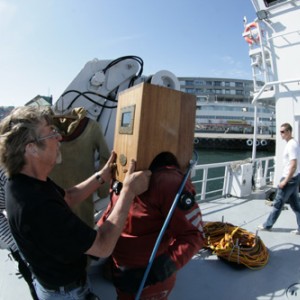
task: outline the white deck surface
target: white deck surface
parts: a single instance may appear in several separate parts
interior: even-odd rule
[[[296,218],[289,205],[286,205],[287,209],[283,211],[271,232],[259,232],[260,237],[269,250],[270,256],[268,264],[262,270],[252,270],[245,268],[236,268],[220,260],[209,251],[202,251],[196,256],[182,269],[178,273],[176,285],[169,299],[174,300],[197,300],[201,299],[208,300],[245,300],[300,299],[300,235],[294,235],[289,232],[296,228]],[[271,207],[265,204],[265,199],[250,200],[233,198],[227,198],[200,204],[204,221],[221,221],[224,216],[224,221],[243,228],[255,234],[257,225],[262,223],[266,219]],[[0,255],[1,262],[0,275],[0,300],[31,300],[28,289],[23,279],[17,279],[14,263],[8,259],[6,250],[1,250]],[[108,282],[102,279],[100,275],[100,262],[90,267],[89,275],[95,293],[99,295],[102,300],[112,300],[117,298],[113,286]]]

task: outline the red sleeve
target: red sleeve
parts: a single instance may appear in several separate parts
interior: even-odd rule
[[[203,246],[204,242],[202,215],[199,206],[195,201],[187,207],[178,203],[176,207],[166,232],[167,235],[171,235],[173,237],[173,241],[169,247],[168,252],[172,260],[175,262],[178,269],[183,267]],[[162,209],[162,213],[166,218],[180,187],[184,176],[175,170],[171,171],[160,175],[157,179],[157,195],[159,195]],[[193,196],[195,196],[195,190],[189,179],[183,191],[183,195],[189,193]]]

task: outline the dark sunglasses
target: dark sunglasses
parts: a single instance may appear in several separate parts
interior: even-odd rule
[[[280,130],[280,133],[284,133],[288,130]]]

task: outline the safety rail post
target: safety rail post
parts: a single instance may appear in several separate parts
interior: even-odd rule
[[[203,178],[202,182],[201,195],[201,200],[206,200],[206,190],[207,186],[208,172],[208,167],[205,167],[203,170]]]
[[[224,174],[223,189],[222,195],[225,196],[228,194],[228,182],[230,179],[229,165],[226,165],[225,167]]]
[[[268,170],[269,160],[265,160],[264,171],[264,176],[263,174],[264,178],[267,178],[267,174]]]

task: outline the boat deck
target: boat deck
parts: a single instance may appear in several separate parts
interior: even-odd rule
[[[254,270],[233,266],[219,259],[208,250],[202,250],[183,268],[178,273],[176,285],[169,299],[174,300],[197,300],[201,299],[212,300],[219,299],[242,300],[300,299],[300,235],[294,235],[289,232],[297,227],[295,215],[287,203],[272,231],[258,231],[259,236],[268,249],[270,256],[267,265],[259,270]],[[232,197],[214,200],[200,204],[204,221],[223,221],[243,228],[255,234],[257,225],[261,224],[266,218],[271,208],[262,196],[252,200]],[[15,275],[16,269],[14,263],[7,258],[7,251],[3,250],[0,253],[1,264],[0,275],[0,300],[27,300],[31,299],[25,282]],[[101,278],[101,260],[91,266],[89,270],[89,276],[95,293],[103,300],[112,300],[117,298],[113,286],[108,282]]]

